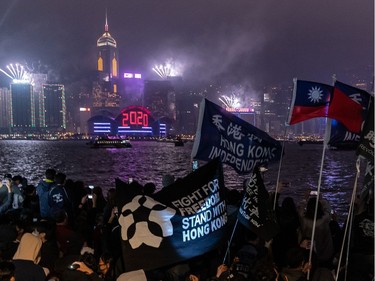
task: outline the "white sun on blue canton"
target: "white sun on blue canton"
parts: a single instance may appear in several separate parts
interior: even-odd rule
[[[311,102],[315,103],[320,102],[321,98],[322,98],[323,94],[322,95],[323,91],[319,89],[321,88],[317,87],[312,87],[309,91],[308,95],[310,96],[308,97]]]

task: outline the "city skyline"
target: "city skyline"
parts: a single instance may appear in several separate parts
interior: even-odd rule
[[[42,68],[49,71],[50,79],[60,83],[73,83],[80,80],[82,76],[95,69],[96,41],[104,30],[105,14],[107,9],[109,30],[118,43],[119,49],[120,74],[127,71],[143,72],[145,79],[159,79],[152,68],[156,65],[169,63],[180,69],[184,78],[200,80],[214,79],[232,84],[241,84],[258,91],[265,85],[285,83],[291,85],[293,77],[330,83],[333,73],[340,79],[349,69],[364,79],[372,81],[374,59],[374,3],[370,0],[360,6],[350,0],[325,2],[321,0],[310,3],[289,1],[281,3],[266,0],[256,3],[240,0],[234,1],[138,1],[134,2],[93,0],[77,2],[72,0],[61,2],[37,0],[32,2],[12,1],[1,1],[0,6],[0,47],[3,51],[0,55],[0,69],[11,62],[27,63],[29,67]],[[1,73],[0,86],[9,86],[9,79]]]

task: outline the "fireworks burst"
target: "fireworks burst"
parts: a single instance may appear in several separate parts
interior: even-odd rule
[[[6,71],[0,68],[0,71],[3,73],[8,77],[13,80],[13,82],[29,83],[31,82],[31,78],[30,75],[25,69],[23,65],[17,63],[15,64],[10,64],[6,66],[6,67],[8,71]]]
[[[155,65],[152,69],[160,78],[164,80],[169,78],[172,77],[181,76],[183,72],[184,67],[182,63],[176,61],[172,58],[167,58],[164,64],[159,64]]]
[[[167,64],[163,65],[155,65],[152,69],[159,77],[163,79],[167,79],[168,77],[172,76],[172,68],[170,64]]]
[[[225,107],[230,108],[237,108],[241,107],[240,100],[233,94],[230,96],[222,95],[219,99],[219,100]]]

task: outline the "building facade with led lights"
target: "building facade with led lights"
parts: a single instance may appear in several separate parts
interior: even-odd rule
[[[44,84],[42,90],[42,96],[39,100],[39,113],[40,127],[44,129],[49,132],[54,132],[61,131],[66,129],[66,111],[65,94],[65,90],[64,85],[58,84]]]
[[[9,89],[5,87],[4,88],[0,88],[0,131],[3,133],[9,133],[10,121],[11,107],[10,97],[11,99],[10,89]]]
[[[88,120],[88,129],[90,135],[117,135],[129,137],[167,137],[167,124],[163,123],[161,119],[156,119],[152,113],[147,108],[140,106],[128,106],[122,110],[117,116],[105,115],[95,115]]]
[[[23,133],[27,133],[31,131],[36,128],[35,103],[35,96],[33,90],[33,86],[29,83],[11,83],[10,87],[11,95],[11,104],[10,125],[12,132]]]

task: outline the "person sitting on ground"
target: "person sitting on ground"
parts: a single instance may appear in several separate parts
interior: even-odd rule
[[[277,270],[274,266],[274,264],[269,261],[263,260],[265,259],[260,259],[262,260],[257,261],[254,267],[253,274],[254,281],[274,281],[278,279],[279,274]]]
[[[300,223],[297,209],[293,199],[290,197],[286,197],[282,202],[277,218],[280,229],[279,233],[273,238],[272,249],[274,260],[279,269],[285,266],[285,255],[288,249],[295,247],[298,247],[299,243],[298,238],[298,230]]]
[[[18,175],[17,175],[12,178],[12,184],[13,194],[14,192],[13,198],[12,209],[17,210],[21,208],[22,208],[24,200],[24,194],[22,182],[23,180],[22,176]]]
[[[106,204],[103,210],[103,219],[104,223],[107,223],[111,216],[113,208],[116,207],[116,192],[115,188],[110,188],[107,192],[106,200]]]
[[[53,273],[55,262],[59,257],[59,248],[55,236],[55,226],[53,222],[47,221],[41,221],[37,222],[33,225],[32,234],[39,237],[42,241],[41,254],[41,259],[38,265],[48,268]]]
[[[32,214],[33,218],[38,219],[40,218],[40,214],[39,199],[36,193],[36,187],[33,185],[27,185],[24,189],[25,200],[24,200],[23,204],[23,208],[26,210],[30,211]]]
[[[104,280],[97,275],[98,267],[98,263],[96,259],[94,254],[86,252],[78,259],[80,260],[74,261],[71,265],[71,267],[65,270],[62,275],[62,280],[67,281],[83,281],[88,280],[95,281]]]
[[[242,246],[237,252],[234,261],[235,269],[238,273],[243,275],[245,278],[250,279],[252,278],[254,267],[257,261],[264,258],[268,257],[268,250],[265,246],[264,241],[256,234],[252,231],[248,230],[246,234],[246,242]]]
[[[48,195],[48,201],[50,209],[50,214],[51,218],[53,217],[54,213],[59,211],[62,210],[66,212],[68,216],[68,223],[73,215],[72,210],[72,205],[64,186],[65,185],[66,175],[63,173],[57,173],[54,178],[55,184],[51,188]]]
[[[0,187],[0,206],[7,200],[8,194],[8,189],[6,185],[7,181],[10,180],[10,182],[12,177],[11,174],[6,174],[2,180],[2,183]]]
[[[39,281],[45,280],[45,279],[49,272],[48,269],[44,268],[38,264],[40,260],[41,256],[40,250],[42,246],[42,242],[40,238],[35,236],[30,233],[25,233],[22,237],[20,243],[16,252],[13,258],[13,262],[15,266],[15,276],[16,280],[29,281],[41,280]]]
[[[88,246],[93,248],[93,235],[94,229],[96,225],[96,219],[98,214],[97,207],[97,193],[92,193],[90,189],[85,190],[87,193],[81,199],[81,203],[79,206],[79,212],[76,218],[76,225],[75,229],[84,239]]]
[[[320,199],[316,197],[310,197],[307,203],[305,212],[302,204],[299,208],[299,213],[301,226],[300,227],[300,237],[306,237],[311,240],[312,233],[314,222],[315,211],[316,203],[318,203],[315,226],[315,234],[313,243],[313,249],[315,250],[318,264],[316,266],[323,266],[329,268],[331,267],[332,259],[334,255],[334,249],[332,237],[329,224],[331,220],[331,216],[329,204],[326,200]]]
[[[349,254],[348,273],[348,280],[362,280],[366,281],[370,280],[374,280],[374,230],[374,194],[369,194],[370,197],[366,200],[360,201],[359,208],[355,210],[357,212],[353,219],[351,246]]]
[[[237,272],[232,266],[230,267],[224,264],[222,264],[217,267],[216,275],[212,278],[210,279],[213,281],[229,281],[227,280],[236,281],[241,281],[250,280],[252,279],[247,279],[244,275]],[[197,280],[198,276],[197,275],[193,275],[192,278],[193,280]]]
[[[114,265],[114,261],[113,257],[110,253],[106,252],[102,254],[99,259],[98,269],[99,275],[102,279],[107,281],[111,281],[115,280]]]
[[[147,183],[143,186],[143,194],[149,196],[153,197],[152,196],[155,192],[156,191],[156,187],[154,183],[153,182],[149,182]]]
[[[101,187],[99,186],[95,186],[92,191],[92,193],[96,195],[96,203],[97,213],[101,213],[103,212],[105,207],[107,203],[107,202],[103,194],[103,191]]]
[[[7,211],[11,209],[13,201],[13,196],[14,194],[12,189],[11,180],[10,178],[6,178],[3,180],[3,184],[1,188],[0,189],[5,190],[7,190],[3,193],[5,194],[3,201],[0,202],[0,216],[4,215]]]
[[[58,242],[60,254],[58,255],[61,257],[69,255],[76,254],[81,248],[84,243],[84,240],[80,234],[74,230],[69,227],[68,222],[67,213],[63,210],[58,211],[60,212],[55,213],[54,219],[56,223],[55,233],[57,242]]]

